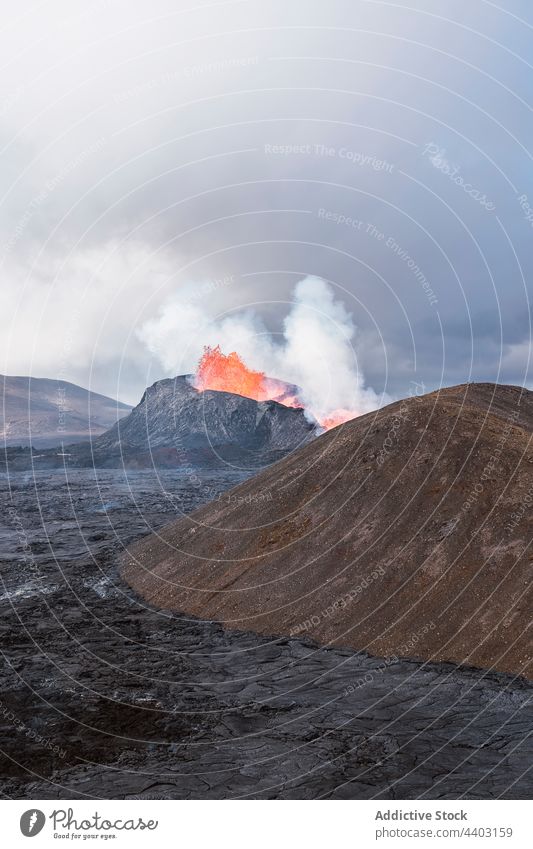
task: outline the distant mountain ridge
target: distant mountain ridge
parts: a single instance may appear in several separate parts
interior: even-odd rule
[[[0,408],[0,442],[7,446],[23,446],[32,445],[43,448],[95,438],[113,426],[119,417],[126,415],[131,410],[131,406],[61,379],[38,378],[25,376],[0,376],[1,403]]]
[[[99,467],[114,468],[122,466],[145,468],[154,466],[172,468],[190,466],[220,468],[230,465],[241,470],[255,470],[268,465],[310,441],[322,432],[318,423],[310,420],[302,408],[289,407],[272,400],[260,402],[237,394],[213,390],[199,391],[193,387],[190,374],[158,381],[146,389],[139,404],[132,409],[120,404],[125,414],[114,420],[109,428],[97,430],[99,423],[92,418],[90,442],[86,431],[82,442],[72,438],[73,429],[47,444],[55,447],[62,442],[66,451],[46,450],[46,443],[37,440],[33,428],[31,442],[37,449],[45,448],[37,454],[12,446],[5,461],[13,470],[31,467],[46,468],[62,466],[65,462],[74,467]],[[48,398],[43,405],[46,413],[45,424],[52,422],[58,427],[58,405]],[[10,446],[25,444],[19,439]],[[49,381],[57,390],[57,382]],[[110,401],[115,411],[117,405]]]

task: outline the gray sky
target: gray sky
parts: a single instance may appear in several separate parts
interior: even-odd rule
[[[159,351],[145,328],[158,328],[191,300],[217,328],[222,316],[247,314],[278,335],[298,281],[310,275],[327,281],[356,324],[354,355],[365,385],[393,397],[407,395],[414,380],[430,388],[472,379],[531,384],[528,372],[533,229],[533,68],[532,64],[533,10],[526,0],[450,0],[446,4],[371,0],[200,2],[193,0],[110,0],[7,3],[1,0],[0,149],[3,175],[0,206],[0,306],[1,372],[64,378],[135,403],[148,382],[170,374],[175,362],[190,366],[181,329],[165,336],[166,351]],[[204,331],[193,329],[198,344]]]

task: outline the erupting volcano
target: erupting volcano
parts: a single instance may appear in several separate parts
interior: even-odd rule
[[[218,345],[214,347],[206,346],[198,365],[193,384],[199,392],[210,390],[229,392],[259,401],[273,400],[286,406],[306,409],[304,402],[300,399],[298,387],[278,379],[269,377],[263,372],[250,369],[236,352],[225,355]],[[311,410],[307,410],[324,429],[328,430],[358,416],[357,412],[344,409],[333,410],[327,416],[319,417]]]
[[[215,348],[206,346],[197,368],[194,384],[199,391],[212,390],[229,392],[251,398],[257,401],[273,400],[272,396],[267,387],[267,379],[265,374],[248,368],[237,353],[233,352],[228,355],[223,354],[218,344]],[[301,406],[296,403],[289,406]]]

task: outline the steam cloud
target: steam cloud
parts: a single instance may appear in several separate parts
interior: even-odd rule
[[[265,372],[267,376],[281,379],[301,387],[300,398],[308,409],[321,421],[337,410],[350,410],[359,415],[377,408],[389,399],[364,386],[364,378],[358,366],[356,352],[356,328],[352,317],[341,301],[337,300],[332,287],[318,277],[306,277],[296,284],[280,336],[270,333],[255,310],[247,309],[227,315],[210,316],[191,290],[190,296],[173,297],[163,304],[156,317],[145,322],[138,331],[138,336],[170,375],[194,372],[205,345],[219,346],[225,354],[236,351],[250,368]]]

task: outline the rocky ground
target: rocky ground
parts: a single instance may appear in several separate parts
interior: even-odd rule
[[[19,473],[0,479],[0,569],[0,643],[2,654],[0,701],[0,787],[4,798],[529,798],[532,792],[531,685],[522,678],[441,664],[374,658],[345,649],[319,648],[305,639],[271,638],[222,630],[219,625],[152,609],[118,579],[117,558],[125,545],[218,494],[243,478],[239,472],[205,472],[196,480],[177,472],[61,470],[55,472]]]

